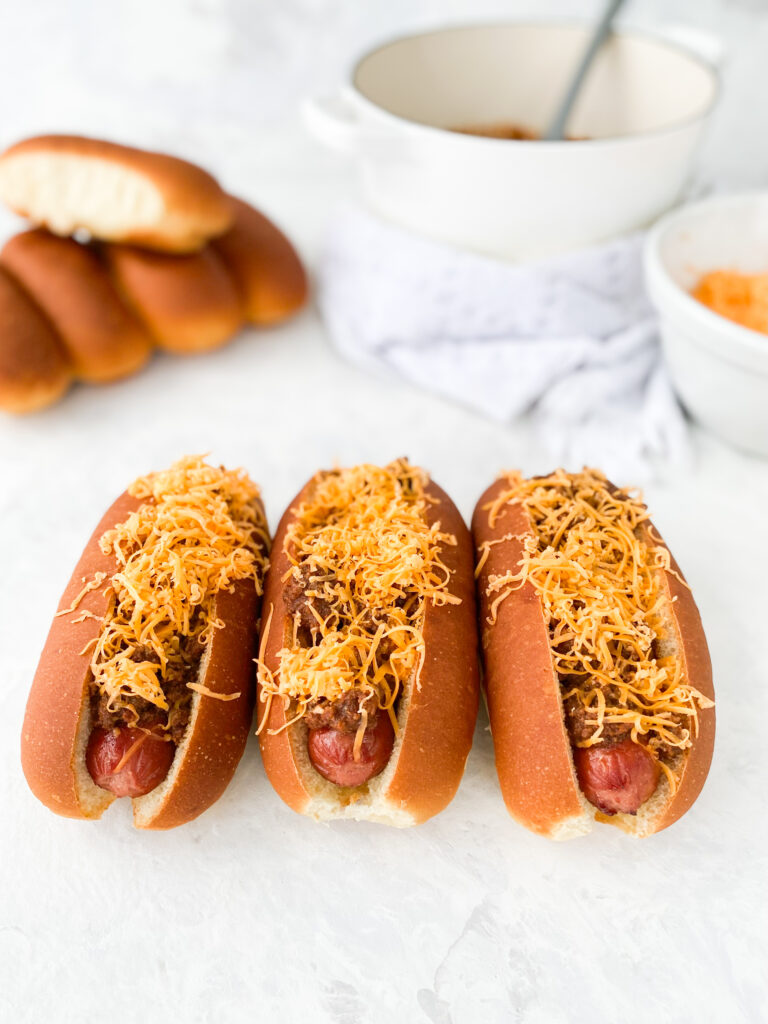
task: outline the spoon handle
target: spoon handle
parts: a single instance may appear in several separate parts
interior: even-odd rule
[[[603,13],[583,54],[563,99],[543,138],[550,141],[563,139],[566,124],[572,108],[586,76],[596,55],[609,33],[614,19],[626,0],[609,0]]]

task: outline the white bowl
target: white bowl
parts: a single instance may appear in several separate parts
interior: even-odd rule
[[[634,31],[619,31],[602,48],[574,109],[567,132],[588,139],[566,142],[518,141],[463,135],[447,128],[508,122],[542,132],[552,115],[585,43],[589,26],[551,22],[452,27],[398,39],[368,53],[356,63],[344,88],[334,96],[310,100],[304,111],[311,130],[324,141],[349,153],[359,166],[368,203],[383,216],[429,236],[503,258],[535,258],[600,241],[648,224],[677,200],[686,181],[697,143],[718,94],[718,75],[709,62],[679,45],[682,39],[717,60],[717,42],[700,32],[675,30],[676,42]]]
[[[703,274],[714,269],[731,269],[747,273],[768,272],[768,192],[711,198],[685,207],[665,217],[651,232],[645,246],[645,274],[650,296],[660,315],[662,344],[673,383],[684,405],[697,421],[732,444],[753,453],[768,456],[768,336],[736,324],[711,311],[688,294]]]

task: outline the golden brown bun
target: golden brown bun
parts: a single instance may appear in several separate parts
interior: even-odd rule
[[[9,273],[0,267],[0,409],[17,414],[37,411],[57,401],[69,387],[72,375],[62,344],[51,325],[27,294]]]
[[[489,625],[490,604],[485,593],[489,576],[502,575],[519,562],[523,551],[523,538],[531,532],[529,520],[521,505],[505,506],[492,530],[488,525],[488,515],[483,506],[497,497],[507,484],[499,480],[481,496],[473,517],[473,532],[476,545],[512,533],[511,540],[493,546],[478,579],[481,649],[484,665],[484,681],[498,774],[507,807],[514,816],[532,830],[546,835],[559,823],[581,819],[585,810],[577,787],[563,713],[560,686],[553,667],[547,630],[538,596],[530,582],[511,592],[499,606],[495,625]]]
[[[53,135],[26,139],[0,154],[0,197],[13,211],[61,235],[70,235],[81,229],[102,240],[136,244],[169,252],[194,252],[230,226],[232,215],[228,199],[216,181],[199,167],[174,157],[94,139],[75,136]]]
[[[424,619],[425,661],[418,680],[411,680],[404,689],[398,714],[399,733],[387,769],[365,786],[350,790],[332,785],[319,776],[306,755],[306,728],[302,721],[274,735],[287,721],[282,700],[272,699],[268,719],[259,736],[265,770],[278,795],[296,811],[323,820],[346,818],[375,821],[402,827],[421,823],[442,810],[454,796],[460,782],[471,745],[477,711],[479,688],[471,539],[460,514],[446,494],[432,482],[425,491],[437,501],[428,507],[428,522],[440,521],[441,529],[456,536],[457,546],[443,545],[439,556],[453,573],[449,591],[462,599],[460,605],[427,606]],[[308,482],[285,513],[277,530],[264,596],[262,631],[272,616],[263,660],[274,674],[279,668],[278,652],[290,630],[290,619],[284,601],[283,577],[291,565],[283,548],[286,532],[300,504],[310,495],[314,483]],[[266,706],[260,699],[257,703],[257,717],[261,725]]]
[[[680,581],[685,579],[675,559],[671,556],[671,570],[659,573],[662,590],[666,599],[670,622],[675,634],[677,655],[683,661],[683,678],[687,680],[712,702],[715,698],[711,661],[700,614],[689,587]],[[714,747],[716,720],[715,708],[699,710],[699,734],[684,759],[677,792],[659,811],[658,818],[653,823],[652,831],[658,832],[676,822],[693,804],[702,790],[710,768]],[[667,547],[654,528],[644,523],[644,540],[650,545]],[[617,815],[619,827],[631,832],[633,823],[626,815]]]
[[[264,326],[276,323],[292,315],[306,302],[308,291],[307,276],[299,256],[290,241],[272,222],[256,209],[240,200],[230,196],[234,213],[234,220],[231,229],[214,241],[214,246],[223,259],[235,281],[243,301],[246,319],[255,325]]]
[[[31,790],[46,806],[60,815],[76,818],[99,818],[114,797],[91,783],[84,762],[83,743],[91,730],[78,730],[81,717],[89,717],[88,694],[92,645],[100,631],[100,620],[106,612],[108,599],[105,593],[105,584],[86,594],[74,613],[54,617],[29,694],[22,731],[21,750],[22,768]],[[103,553],[98,545],[100,537],[139,506],[140,502],[126,493],[121,496],[104,515],[86,546],[60,601],[57,611],[68,609],[96,573],[113,574],[117,567],[114,557]],[[76,769],[82,757],[81,771]],[[83,612],[89,615],[79,621]]]
[[[560,686],[551,655],[548,632],[538,594],[529,582],[514,590],[498,606],[495,624],[489,624],[490,604],[486,592],[489,577],[518,570],[525,538],[534,535],[530,519],[521,504],[503,505],[492,528],[489,524],[487,507],[509,486],[503,477],[488,488],[478,501],[473,518],[473,534],[477,550],[487,541],[509,538],[492,546],[478,577],[481,643],[485,686],[498,775],[506,806],[514,818],[531,830],[551,838],[566,839],[590,831],[595,819],[614,825],[640,837],[668,827],[690,807],[701,790],[709,768],[714,740],[714,709],[699,710],[700,734],[686,757],[678,790],[671,798],[665,781],[636,816],[621,814],[609,817],[600,814],[582,795],[577,783],[563,709]],[[699,613],[689,589],[671,573],[660,569],[660,582],[670,599],[667,616],[676,635],[676,655],[684,660],[685,677],[706,696],[714,700],[710,659]],[[646,534],[645,541],[658,546],[658,538]]]
[[[153,343],[149,335],[119,297],[105,268],[91,249],[71,239],[58,237],[42,229],[34,229],[12,237],[0,252],[0,261],[23,286],[56,329],[66,348],[76,375],[87,382],[105,382],[133,373],[143,366],[151,354]]]
[[[223,345],[240,327],[243,321],[243,309],[236,287],[219,255],[211,246],[191,255],[171,256],[127,246],[104,246],[102,251],[120,293],[139,317],[158,345],[169,352],[184,354],[203,352]]]
[[[214,803],[226,788],[245,749],[253,712],[255,635],[260,603],[251,579],[238,582],[231,593],[221,591],[216,598],[212,613],[226,624],[215,632],[201,664],[198,680],[215,693],[240,693],[238,699],[225,702],[194,692],[190,723],[165,780],[146,796],[133,800],[134,822],[140,828],[167,829],[191,820]],[[107,608],[106,584],[86,594],[74,612],[54,618],[29,695],[22,732],[21,747],[22,768],[33,793],[48,807],[67,818],[99,818],[115,797],[93,784],[85,764],[85,751],[91,728],[88,696],[92,642],[100,634],[100,622],[89,616],[78,622],[83,611],[102,618]],[[123,520],[142,503],[125,492],[106,513],[89,541],[60,602],[59,610],[67,609],[97,571],[112,575],[117,567],[113,556],[102,553],[98,541],[106,531]]]
[[[224,701],[196,694],[190,724],[166,779],[146,796],[133,800],[134,820],[137,827],[151,829],[169,829],[192,820],[218,800],[228,786],[245,749],[253,717],[256,634],[260,601],[251,579],[236,582],[232,592],[222,591],[216,597],[213,614],[227,624],[225,628],[214,631],[200,675],[200,681],[215,693],[241,694],[236,700]]]

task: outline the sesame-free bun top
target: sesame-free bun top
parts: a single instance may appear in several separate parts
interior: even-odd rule
[[[176,256],[150,251],[136,246],[110,245],[102,247],[102,255],[109,269],[113,282],[122,298],[138,317],[160,348],[178,354],[192,354],[212,350],[226,343],[241,327],[243,320],[242,301],[229,271],[213,246],[207,246],[198,252]]]
[[[170,252],[192,252],[202,247],[208,239],[224,233],[233,221],[229,199],[212,176],[197,166],[177,158],[101,140],[65,135],[38,136],[19,142],[0,155],[0,197],[13,211],[62,236],[84,231],[99,240],[127,242]]]
[[[291,242],[276,225],[259,211],[241,200],[231,197],[234,219],[231,228],[216,240],[214,245],[235,281],[243,300],[246,319],[256,326],[266,326],[283,321],[303,306],[308,294],[307,276],[300,258]]]
[[[72,239],[59,237],[43,229],[34,229],[12,236],[0,252],[0,262],[23,286],[58,333],[69,356],[75,375],[83,380],[98,383],[117,379],[137,371],[146,363],[153,349],[152,338],[120,298],[105,267],[93,249]]]
[[[0,409],[9,413],[19,414],[37,411],[57,401],[69,387],[72,379],[71,368],[61,340],[50,323],[28,294],[8,271],[0,267],[0,322],[2,329],[0,336]]]

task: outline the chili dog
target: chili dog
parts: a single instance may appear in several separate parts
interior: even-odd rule
[[[343,818],[377,821],[401,827],[422,822],[448,805],[459,784],[472,741],[479,690],[471,537],[454,504],[423,472],[402,459],[382,468],[369,465],[317,473],[296,497],[278,527],[265,592],[258,676],[258,730],[265,769],[277,793],[295,810],[320,820]]]
[[[560,840],[590,831],[595,820],[615,825],[636,836],[646,836],[670,825],[689,809],[703,786],[711,762],[715,725],[711,664],[698,610],[676,563],[649,520],[647,509],[640,501],[616,489],[599,471],[586,469],[578,474],[559,472],[526,481],[518,472],[502,476],[480,498],[473,518],[486,692],[500,785],[509,812],[532,831]]]
[[[199,458],[187,457],[166,470],[139,479],[110,507],[86,546],[54,618],[29,695],[21,741],[22,766],[31,790],[49,809],[72,818],[98,818],[116,797],[131,796],[136,827],[162,829],[185,823],[200,814],[223,793],[243,753],[253,714],[253,665],[256,626],[269,540],[259,489],[242,473],[209,466]]]

